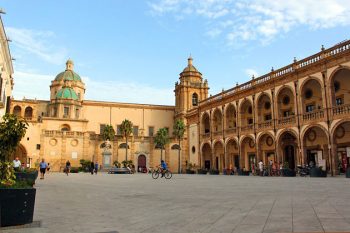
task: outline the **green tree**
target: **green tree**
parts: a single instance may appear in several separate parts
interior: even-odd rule
[[[156,137],[155,135],[154,141],[157,147],[161,149],[161,160],[163,160],[162,153],[164,148],[167,143],[169,143],[169,136],[168,129],[166,128],[160,128],[157,132]]]
[[[102,135],[102,136],[105,141],[107,140],[112,141],[114,139],[115,131],[116,130],[114,130],[112,125],[106,125],[103,130]]]
[[[173,133],[174,137],[178,140],[179,144],[178,155],[178,173],[181,173],[180,157],[181,149],[181,142],[184,136],[185,130],[185,125],[183,121],[184,120],[178,119],[175,123],[173,127]]]
[[[128,161],[128,138],[132,132],[133,130],[133,123],[129,120],[125,119],[121,124],[120,126],[120,130],[122,134],[126,139],[126,159],[124,160]]]
[[[11,185],[15,184],[15,179],[14,170],[11,162],[9,161],[10,157],[15,151],[21,140],[25,135],[28,124],[23,118],[19,118],[15,115],[11,114],[5,114],[2,119],[4,120],[0,124],[0,184],[5,185]]]
[[[13,114],[6,114],[3,116],[3,120],[0,124],[0,161],[5,162],[3,161],[8,161],[10,157],[15,151],[21,140],[25,135],[26,131],[28,127],[28,124],[24,119],[20,118]]]

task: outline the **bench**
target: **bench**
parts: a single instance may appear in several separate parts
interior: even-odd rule
[[[108,174],[131,174],[131,170],[127,168],[122,168],[112,167],[114,168],[111,168],[108,170]]]

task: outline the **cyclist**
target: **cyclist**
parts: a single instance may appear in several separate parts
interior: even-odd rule
[[[162,171],[161,169],[162,176],[160,177],[164,177],[164,175],[167,169],[167,166],[164,160],[161,160],[161,166],[160,164]]]

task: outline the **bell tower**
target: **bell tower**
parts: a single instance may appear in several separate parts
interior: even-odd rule
[[[193,62],[193,58],[190,56],[188,59],[188,64],[186,68],[180,73],[179,82],[175,82],[175,91],[174,89],[176,99],[175,100],[175,118],[183,118],[187,111],[198,107],[199,102],[207,98],[208,96],[208,89],[209,89],[207,80],[203,81],[202,74],[194,67]]]

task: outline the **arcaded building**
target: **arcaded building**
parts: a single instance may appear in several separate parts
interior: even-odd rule
[[[182,169],[189,163],[198,168],[215,169],[222,171],[226,168],[233,167],[250,170],[252,165],[261,160],[266,164],[271,160],[294,169],[299,165],[313,163],[335,174],[343,170],[349,161],[350,149],[350,41],[346,41],[328,49],[321,48],[320,52],[299,61],[295,59],[292,64],[276,70],[260,77],[252,77],[252,80],[212,96],[208,97],[208,82],[202,78],[202,74],[194,67],[192,58],[188,58],[188,64],[180,74],[179,81],[175,83],[175,106],[133,104],[85,100],[85,86],[83,81],[75,71],[73,61],[67,60],[66,70],[56,76],[50,87],[50,100],[12,100],[11,112],[27,119],[30,127],[16,154],[32,166],[43,157],[51,163],[53,170],[60,170],[68,159],[77,167],[80,159],[96,160],[105,167],[111,166],[114,161],[122,162],[125,158],[125,147],[129,148],[129,155],[136,167],[153,167],[160,163],[160,151],[154,143],[154,135],[159,128],[167,127],[171,136],[175,119],[183,119],[186,125],[185,137],[182,143],[181,157],[180,161]],[[177,171],[178,161],[177,141],[173,137],[166,147],[164,157],[173,171]],[[110,150],[104,150],[104,142],[100,134],[106,124],[112,125],[117,131]],[[118,130],[119,125],[125,118],[133,121],[134,129],[128,146]]]

